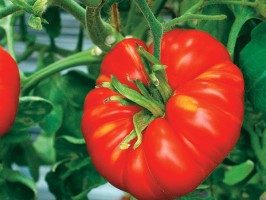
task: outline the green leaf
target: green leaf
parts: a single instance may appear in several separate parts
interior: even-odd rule
[[[266,28],[266,22],[263,22],[254,29],[251,34],[251,40],[240,53],[240,66],[244,76],[245,80],[246,93],[254,108],[258,111],[266,111],[266,72],[266,45],[265,47],[266,41],[266,34],[265,36]]]
[[[229,167],[228,171],[225,172],[225,176],[223,180],[223,182],[229,185],[234,185],[240,182],[246,178],[252,171],[254,168],[254,164],[251,160],[247,160],[247,161],[238,165],[237,165],[230,167]]]
[[[71,135],[77,137],[82,137],[82,135],[80,127],[80,123],[82,118],[83,112],[83,107],[86,95],[87,95],[90,90],[94,88],[95,82],[90,80],[84,73],[76,71],[71,71],[62,77],[60,88],[60,89],[67,100],[65,103],[64,110],[63,123],[59,131],[61,134],[66,135]]]
[[[60,135],[69,135],[81,137],[80,122],[82,117],[83,111],[83,106],[85,98],[87,94],[94,86],[94,81],[91,81],[84,73],[76,71],[71,71],[63,75],[55,75],[40,84],[35,90],[34,94],[45,98],[50,100],[53,104],[55,110],[48,115],[43,121],[40,125],[45,132],[53,136],[57,132],[62,134]]]
[[[42,120],[46,115],[50,113],[53,107],[51,103],[43,98],[31,96],[27,96],[25,97],[21,97],[19,101],[19,106],[16,118],[13,126],[12,127],[12,131],[19,130],[23,130],[30,127],[34,126],[34,125]]]
[[[183,198],[179,198],[176,200],[215,200],[213,196],[212,198],[211,192],[209,188],[205,189],[197,189],[192,192],[191,193],[187,195],[182,197]]]
[[[38,30],[42,30],[43,26],[42,28],[42,18],[37,16],[37,17],[33,15],[31,15],[28,21],[28,23],[30,26],[31,27],[34,29]]]
[[[234,20],[234,15],[226,5],[210,5],[212,6],[208,6],[204,7],[201,14],[210,15],[214,15],[225,14],[227,17],[227,19],[223,20],[203,20],[199,21],[196,27],[197,29],[205,31],[209,33],[224,44],[225,46],[227,43],[229,34],[225,34],[225,33],[229,33]]]
[[[91,159],[89,157],[83,158],[85,157],[80,157],[82,158],[79,158],[72,160],[64,165],[69,169],[64,174],[62,177],[64,179],[68,178],[72,174],[76,171],[80,171],[79,170],[87,165],[91,164]]]
[[[34,148],[39,157],[42,161],[43,162],[47,164],[51,164],[55,162],[56,158],[56,155],[54,147],[54,138],[51,136],[47,134],[43,133],[41,133],[33,143]]]
[[[1,136],[0,142],[8,143],[12,144],[10,143],[19,143],[23,141],[28,140],[30,137],[31,136],[29,132],[25,130],[17,131],[11,131],[13,130],[10,131],[2,137]]]
[[[45,12],[43,16],[49,23],[50,24],[44,24],[45,29],[48,34],[51,38],[55,38],[59,36],[61,33],[61,24],[60,11],[58,7],[49,7],[46,12]]]
[[[28,142],[21,143],[24,153],[25,160],[29,169],[30,172],[35,182],[36,181],[39,179],[39,167],[40,165],[38,157],[33,146],[31,142],[28,141]]]
[[[69,143],[71,143],[77,145],[86,145],[84,138],[77,138],[65,135],[63,136],[62,136],[56,139],[62,139]]]
[[[10,146],[8,154],[7,154],[5,159],[7,160],[11,160],[8,162],[13,163],[15,163],[21,166],[27,166],[31,175],[31,176],[36,182],[39,178],[39,167],[40,165],[39,158],[35,150],[31,141],[24,141],[20,143],[15,145]]]
[[[55,105],[53,110],[45,117],[43,121],[40,122],[40,125],[45,132],[48,136],[51,135],[51,136],[61,127],[63,120],[63,106],[58,105],[55,101],[54,103]]]
[[[266,191],[260,196],[260,200],[266,200]]]
[[[107,182],[100,176],[91,163],[90,158],[86,157],[80,157],[75,159],[59,163],[55,169],[55,171],[51,171],[47,174],[46,179],[49,184],[49,188],[55,195],[59,199],[87,199],[87,193],[96,187]]]
[[[34,94],[50,100],[53,104],[54,108],[52,112],[44,118],[44,120],[39,124],[43,131],[34,143],[34,147],[43,161],[47,163],[51,163],[55,161],[55,154],[59,160],[74,154],[76,148],[78,153],[80,151],[87,153],[86,150],[85,144],[81,147],[66,141],[65,139],[60,139],[60,135],[78,136],[76,138],[82,138],[82,135],[80,127],[80,123],[83,112],[83,105],[85,97],[89,91],[94,85],[94,83],[82,73],[75,71],[71,71],[63,75],[57,74],[39,84],[35,89]],[[54,145],[55,145],[57,153],[55,152]],[[57,135],[59,139],[55,139]]]
[[[55,142],[55,147],[57,150],[57,156],[59,159],[72,158],[82,154],[87,156],[87,150],[85,142],[83,138],[76,138],[69,136],[60,136],[62,137],[58,137]]]
[[[32,7],[36,16],[40,16],[40,18],[45,10],[47,3],[48,5],[48,0],[36,0]]]
[[[94,168],[88,155],[86,144],[83,138],[79,137],[75,137],[68,135],[63,135],[56,138],[55,145],[57,152],[57,157],[59,161],[55,163],[50,172],[47,174],[46,179],[49,185],[49,189],[53,192],[58,199],[87,199],[87,193],[92,189],[106,182],[98,173]]]
[[[34,182],[30,179],[24,175],[23,176],[20,172],[11,170],[11,169],[1,167],[0,172],[0,199],[7,199],[14,200],[12,199],[28,200],[35,199],[37,194],[37,190]]]

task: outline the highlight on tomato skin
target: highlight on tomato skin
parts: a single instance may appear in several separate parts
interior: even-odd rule
[[[129,193],[139,200],[169,200],[183,196],[195,190],[226,157],[235,145],[239,137],[244,113],[243,99],[244,89],[244,83],[242,75],[238,67],[233,64],[225,47],[217,40],[207,33],[195,30],[176,29],[166,33],[162,40],[161,57],[160,64],[167,66],[165,71],[170,86],[173,92],[171,96],[161,109],[165,111],[163,116],[155,117],[142,106],[137,103],[133,105],[123,105],[118,101],[104,101],[114,96],[121,96],[120,92],[109,88],[100,87],[91,91],[86,98],[82,123],[82,130],[92,162],[100,174],[114,186]],[[119,43],[107,54],[102,63],[101,73],[96,83],[101,84],[103,80],[108,82],[112,85],[117,86],[110,77],[114,75],[122,82],[119,86],[127,91],[137,90],[132,81],[125,79],[129,76],[131,80],[138,79],[151,91],[144,65],[136,49],[136,42],[140,43],[138,39],[126,39]],[[138,123],[149,123],[141,133],[141,143],[138,147],[134,148],[137,138],[130,140],[128,149],[121,150],[120,145],[136,128],[136,118]],[[142,43],[143,47],[152,53],[152,46],[148,48]],[[136,117],[141,111],[145,111],[140,119]],[[162,102],[154,104],[161,108]],[[150,105],[155,101],[150,98]],[[131,98],[132,102],[135,98],[128,97],[124,99]]]
[[[20,79],[18,67],[16,63],[12,57],[1,47],[0,48],[0,97],[1,101],[0,108],[0,137],[7,133],[13,124],[15,119],[18,106],[20,90]]]

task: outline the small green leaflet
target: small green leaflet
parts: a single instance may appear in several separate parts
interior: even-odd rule
[[[14,171],[8,168],[6,168],[1,165],[0,170],[0,199],[16,199],[27,200],[36,199],[37,194],[37,190],[34,182],[30,179],[19,172],[18,171]]]
[[[19,101],[19,107],[14,125],[13,124],[12,130],[24,130],[31,127],[42,120],[46,115],[50,113],[53,107],[50,101],[44,99],[39,97],[29,96],[25,96],[27,97],[21,97]]]
[[[233,166],[229,168],[229,170],[225,172],[225,176],[223,180],[223,182],[229,185],[234,185],[240,182],[246,178],[252,171],[253,170],[255,165],[254,164],[251,160],[247,160],[247,161],[238,165]],[[242,173],[239,173],[240,172]]]

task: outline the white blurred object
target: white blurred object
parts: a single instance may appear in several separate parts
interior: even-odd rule
[[[110,184],[108,183],[105,184],[96,188],[91,191],[88,195],[89,200],[118,200],[122,198],[125,193],[125,192],[122,191],[116,188]]]

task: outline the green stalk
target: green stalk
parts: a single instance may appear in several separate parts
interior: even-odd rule
[[[249,15],[244,16],[244,18],[241,14],[241,16],[236,16],[236,18],[231,28],[231,29],[228,40],[227,45],[227,49],[232,59],[234,59],[234,52],[236,43],[239,33],[245,22],[246,22],[253,17]]]
[[[134,90],[130,88],[126,85],[119,82],[117,78],[113,77],[112,78],[112,85],[118,93],[122,95],[131,101],[144,108],[148,110],[156,117],[160,117],[164,115],[164,105],[158,102],[152,101],[145,97],[135,90]]]
[[[97,63],[101,62],[102,58],[102,56],[94,56],[92,53],[92,47],[91,49],[72,55],[56,62],[38,71],[25,79],[22,85],[22,93],[26,93],[30,91],[33,87],[41,81],[56,73],[69,68],[76,66]]]
[[[204,0],[199,0],[199,1],[184,13],[184,14],[177,18],[171,20],[163,24],[164,32],[166,32],[172,29],[172,27],[173,27],[179,23],[183,21],[191,20],[195,19],[202,20],[222,20],[226,19],[226,15],[208,15],[194,14],[197,12],[201,9],[204,4]]]
[[[161,40],[162,39],[163,31],[162,25],[156,18],[152,11],[148,5],[146,1],[140,0],[134,0],[137,5],[143,14],[148,23],[149,26],[152,33],[154,44],[154,55],[159,61],[160,59]]]
[[[136,27],[132,27],[132,23],[133,25],[139,22],[136,22],[135,17],[137,11],[135,11],[137,9],[132,5],[131,4],[131,8],[132,12],[134,10],[134,12],[130,13],[129,14],[130,19],[128,19],[127,25],[131,28],[129,33],[133,35],[138,37],[139,38],[144,38],[147,33],[148,28],[147,30],[146,22],[145,21],[141,21],[141,23]],[[153,2],[151,7],[150,8],[154,15],[157,16],[159,16],[158,15],[162,9],[166,2],[165,0],[157,0]],[[127,29],[126,29],[127,31],[129,30]]]
[[[99,48],[105,52],[109,52],[113,45],[114,45],[124,37],[121,36],[117,33],[113,29],[111,25],[103,21],[101,17],[101,10],[104,4],[104,1],[100,0],[93,0],[88,2],[87,1],[86,14],[86,28],[90,37],[90,38],[94,44],[98,46]]]
[[[0,19],[1,19],[7,16],[17,12],[21,10],[22,10],[24,9],[16,5],[12,4],[10,5],[0,9]],[[36,1],[34,0],[28,0],[27,2],[31,5]]]
[[[138,49],[137,48],[139,54],[153,64],[153,65],[149,71],[151,72],[147,72],[160,94],[163,99],[163,102],[166,103],[171,96],[172,94],[172,89],[168,83],[167,77],[164,68],[165,70],[165,66],[162,66],[157,58],[148,52],[143,48],[139,46]]]
[[[166,32],[170,30],[176,25],[182,22],[190,20],[224,20],[228,17],[227,16],[222,14],[220,15],[205,15],[201,14],[185,13],[185,14],[177,18],[176,18],[164,23],[163,28],[164,26],[164,32]]]
[[[14,28],[15,20],[15,16],[8,16],[8,20],[10,20],[8,24],[6,24],[4,31],[5,31],[7,39],[7,43],[9,52],[15,61],[16,59],[16,58],[14,46]]]
[[[245,6],[256,7],[258,3],[256,2],[258,1],[253,2],[240,0],[237,1],[233,0],[209,0],[211,1],[206,1],[204,4],[204,6],[211,5],[220,4],[224,4],[239,5]]]
[[[85,25],[85,9],[81,7],[78,3],[73,0],[51,0],[49,3],[54,6],[57,6],[65,10],[69,13],[73,15],[84,27]]]

